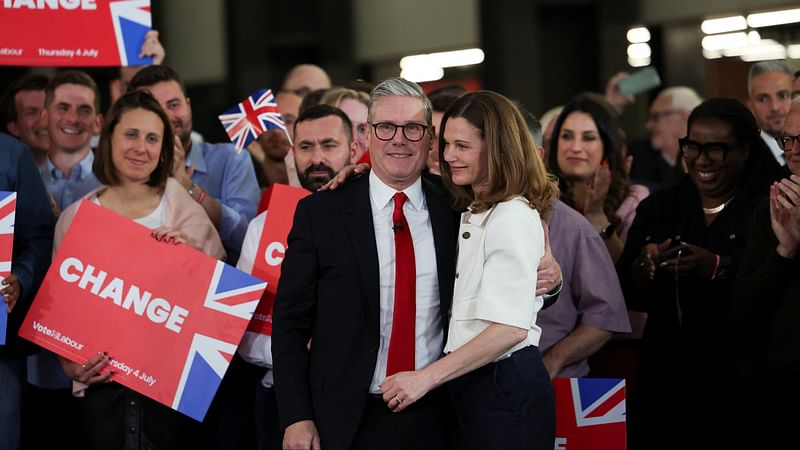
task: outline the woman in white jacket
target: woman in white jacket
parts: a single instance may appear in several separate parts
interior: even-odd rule
[[[387,378],[381,386],[384,398],[396,412],[408,407],[432,389],[448,382],[457,418],[456,448],[515,448],[519,449],[552,448],[555,434],[555,411],[553,388],[537,347],[542,330],[536,324],[537,313],[542,305],[542,297],[535,297],[537,266],[545,245],[542,221],[557,196],[557,187],[547,174],[521,114],[511,101],[499,94],[487,90],[463,95],[443,115],[439,146],[442,176],[455,196],[456,208],[463,210],[459,234],[459,250],[453,302],[444,357],[425,368],[414,372],[402,372]]]

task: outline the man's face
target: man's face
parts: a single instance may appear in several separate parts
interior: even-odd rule
[[[800,107],[793,107],[787,115],[785,122],[785,126],[782,135],[787,136],[795,136],[800,135]],[[794,142],[792,149],[789,151],[785,151],[784,155],[789,169],[793,174],[800,175],[800,143]]]
[[[95,108],[95,92],[87,86],[69,83],[58,86],[54,91],[52,100],[46,109],[47,123],[50,142],[56,150],[68,153],[76,153],[90,148],[91,138],[101,130],[101,119]]]
[[[44,90],[24,90],[17,93],[14,98],[17,117],[16,121],[7,124],[9,131],[34,151],[40,153],[47,152],[49,145],[49,140],[44,112],[45,94]]]
[[[258,138],[258,142],[267,157],[274,161],[278,162],[282,161],[291,148],[291,143],[287,134],[277,128],[263,132]],[[276,95],[277,108],[283,119],[289,134],[293,133],[293,126],[298,116],[300,103],[302,99],[294,93],[283,92]]]
[[[356,149],[356,153],[352,162],[355,164],[361,157],[366,150],[366,135],[368,111],[367,105],[355,99],[347,98],[342,100],[339,106],[342,111],[347,115],[351,122],[353,133],[353,141],[357,144]]]
[[[316,119],[300,122],[295,129],[294,155],[298,176],[303,187],[313,192],[333,178],[345,165],[349,164],[353,151],[349,136],[345,133],[342,121],[339,117],[333,115]]]
[[[170,119],[173,125],[174,131],[180,140],[185,149],[189,148],[191,142],[192,122],[192,115],[190,101],[183,93],[179,84],[173,80],[159,82],[146,88],[163,107]]]
[[[673,154],[670,155],[673,159],[677,157],[678,145],[678,139],[686,136],[687,127],[688,112],[673,107],[672,95],[659,95],[651,105],[648,117],[645,126],[649,134],[652,148],[659,151],[674,149]]]
[[[792,99],[794,99],[800,96],[800,76],[798,76],[794,78],[792,88]]]
[[[282,117],[290,137],[293,139],[293,126],[298,116],[302,99],[303,98],[292,92],[280,92],[275,96],[278,110]]]
[[[426,163],[428,153],[432,145],[432,135],[425,118],[423,101],[417,98],[405,96],[389,95],[378,99],[373,106],[372,126],[368,127],[367,140],[372,167],[375,175],[385,183],[395,189],[400,190],[404,189],[416,181]],[[375,134],[374,125],[382,123],[396,125],[394,126],[414,124],[427,127],[422,138],[417,142],[409,141],[404,134],[404,130],[398,127],[393,137],[388,140],[379,139]]]
[[[765,72],[758,75],[751,80],[751,88],[748,106],[756,118],[759,126],[762,130],[773,136],[779,136],[784,126],[785,118],[791,106],[792,81],[790,74],[783,72]]]

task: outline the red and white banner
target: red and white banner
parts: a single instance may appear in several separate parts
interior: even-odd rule
[[[111,379],[189,416],[197,420],[203,419],[265,287],[265,283],[188,246],[155,241],[147,228],[89,201],[83,201],[57,253],[19,333],[23,337],[74,362],[82,363],[100,352],[106,352],[113,358],[107,369],[115,372]]]
[[[556,398],[556,450],[571,450],[575,449],[588,450],[624,450],[626,446],[626,396],[625,379],[584,378],[555,378],[553,382]]]
[[[140,58],[139,54],[146,34],[151,28],[150,0],[0,0],[0,65],[49,66],[135,66],[152,64],[152,57]]]
[[[0,191],[0,282],[10,275],[11,271],[16,204],[16,192]],[[0,302],[0,345],[4,345],[6,341],[7,325],[8,314],[7,310],[7,306],[4,302]],[[0,298],[4,298],[1,294]]]
[[[292,226],[297,203],[303,198],[311,193],[304,189],[281,184],[275,184],[263,194],[268,198],[267,215],[259,243],[253,268],[253,275],[267,282],[267,287],[250,324],[247,330],[260,334],[271,335],[273,306],[281,271],[281,267],[287,246],[287,238]]]

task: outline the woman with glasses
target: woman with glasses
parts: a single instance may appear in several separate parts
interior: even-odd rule
[[[636,388],[631,394],[630,424],[632,428],[632,447],[650,448],[721,447],[723,436],[736,437],[735,433],[718,433],[724,430],[726,413],[731,411],[731,362],[739,344],[727,331],[733,285],[744,248],[747,226],[757,202],[767,194],[769,186],[767,168],[772,156],[761,137],[756,122],[750,111],[737,100],[717,98],[708,100],[693,110],[688,120],[688,136],[680,140],[680,148],[688,169],[688,175],[675,185],[656,192],[640,204],[618,267],[629,307],[647,312],[648,318],[642,341]]]
[[[629,184],[624,153],[624,137],[617,114],[613,108],[603,97],[596,94],[586,93],[577,96],[565,105],[555,124],[548,154],[548,167],[559,179],[562,200],[583,215],[595,228],[603,239],[614,262],[618,261],[630,226],[635,216],[637,206],[650,192],[645,186]]]

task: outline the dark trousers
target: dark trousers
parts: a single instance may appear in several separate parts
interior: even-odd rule
[[[543,449],[552,450],[555,442],[555,399],[553,387],[537,347],[531,346],[515,352],[506,359],[491,363],[451,381],[449,387],[456,414],[457,424],[455,446],[459,449]]]
[[[353,449],[362,450],[394,449],[398,450],[415,449],[445,449],[450,448],[448,440],[448,419],[451,414],[445,389],[437,389],[428,393],[422,398],[399,413],[393,413],[379,395],[368,395],[367,405],[363,417],[352,446]]]

